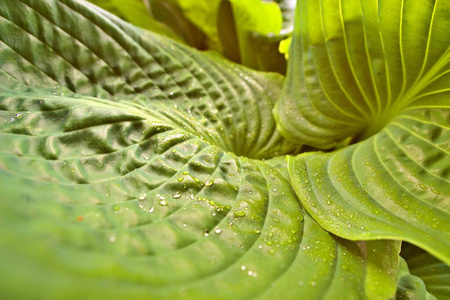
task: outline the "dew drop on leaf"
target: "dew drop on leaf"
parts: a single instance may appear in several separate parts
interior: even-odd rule
[[[239,217],[244,217],[246,215],[244,211],[240,210],[235,212],[234,211],[234,216]]]

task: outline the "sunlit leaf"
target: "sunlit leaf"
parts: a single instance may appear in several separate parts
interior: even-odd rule
[[[289,72],[283,95],[275,110],[280,129],[286,137],[295,141],[322,149],[329,149],[346,140],[358,141],[374,135],[402,112],[413,107],[449,105],[450,89],[450,36],[447,31],[450,26],[450,1],[419,0],[367,1],[349,0],[345,1],[323,0],[299,1],[297,8],[297,23],[293,39],[291,57],[289,61]]]

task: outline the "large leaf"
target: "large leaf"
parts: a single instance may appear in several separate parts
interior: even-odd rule
[[[450,266],[449,266],[432,256],[428,253],[412,245],[404,243],[402,246],[401,256],[405,259],[407,264],[412,275],[419,277],[425,284],[428,291],[439,299],[446,300],[450,299]]]
[[[0,297],[7,299],[39,298],[46,299],[176,299],[181,297],[195,299],[247,299],[257,296],[264,299],[282,296],[290,298],[361,299],[387,299],[395,295],[399,242],[353,242],[341,239],[326,232],[302,209],[286,177],[274,168],[281,160],[265,161],[256,159],[297,152],[298,145],[285,141],[276,131],[271,112],[281,84],[281,77],[253,72],[133,27],[81,1],[69,0],[4,0],[0,5],[0,140]]]
[[[322,0],[300,1],[297,7],[297,21],[292,47],[288,78],[283,95],[275,110],[280,129],[286,137],[301,143],[324,149],[331,148],[346,140],[363,140],[379,131],[402,111],[415,106],[438,106],[442,104],[449,105],[450,79],[450,36],[447,31],[450,26],[450,1],[419,0],[369,1],[350,0],[344,1]]]
[[[296,141],[323,148],[346,145],[351,139],[364,141],[334,152],[328,153],[308,153],[289,160],[290,175],[298,196],[310,214],[326,229],[337,235],[351,239],[367,239],[392,238],[405,240],[425,249],[450,265],[450,197],[449,182],[450,166],[447,159],[450,152],[449,120],[450,116],[450,36],[445,32],[449,25],[450,1],[383,1],[376,5],[376,1],[325,1],[300,1],[298,10],[299,22],[292,47],[289,72],[283,95],[275,111],[284,135]]]
[[[291,179],[300,199],[310,213],[323,227],[340,236],[352,239],[365,239],[394,238],[408,241],[425,249],[450,265],[450,209],[449,204],[450,192],[448,188],[450,167],[446,158],[450,151],[450,132],[447,127],[450,114],[450,108],[421,108],[408,111],[398,117],[377,135],[361,143],[327,154],[318,152],[305,154],[289,159],[289,168]]]

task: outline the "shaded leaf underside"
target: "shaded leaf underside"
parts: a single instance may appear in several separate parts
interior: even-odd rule
[[[428,291],[439,299],[445,300],[450,298],[450,267],[423,250],[412,245],[406,243],[402,245],[401,255],[405,260],[412,275],[417,276],[425,283]]]

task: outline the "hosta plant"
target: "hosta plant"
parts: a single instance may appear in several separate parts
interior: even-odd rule
[[[450,1],[438,0],[300,0],[297,4],[287,75],[258,72],[225,59],[215,52],[200,52],[158,33],[175,34],[158,22],[149,27],[154,33],[133,26],[90,3],[80,0],[1,0],[0,11],[0,299],[450,299],[450,161]]]

